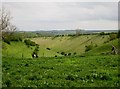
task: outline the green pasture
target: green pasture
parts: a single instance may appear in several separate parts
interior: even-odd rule
[[[119,78],[120,74],[118,72],[118,64],[119,60],[117,55],[110,55],[104,56],[98,55],[100,56],[85,56],[67,57],[56,57],[58,58],[52,57],[43,57],[35,59],[27,58],[23,59],[19,58],[3,57],[2,61],[2,67],[3,73],[2,77],[3,82],[2,83],[3,87],[118,87],[120,82]]]

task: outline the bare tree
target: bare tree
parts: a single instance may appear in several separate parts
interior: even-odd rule
[[[10,14],[11,13],[6,10],[5,9],[4,7],[0,9],[0,32],[1,34],[0,35],[2,35],[2,40],[3,40],[7,37],[8,37],[13,34],[13,32],[17,29],[16,26],[12,25],[10,21],[12,18],[10,15]]]

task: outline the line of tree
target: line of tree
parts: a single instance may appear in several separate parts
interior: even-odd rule
[[[34,46],[38,45],[34,42],[28,39],[24,40],[24,43],[28,46]]]

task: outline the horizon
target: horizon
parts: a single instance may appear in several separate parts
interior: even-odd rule
[[[21,31],[25,32],[30,31],[28,32],[32,32],[39,31],[37,32],[42,31],[74,31],[78,30],[87,31],[118,31],[118,29],[101,29],[103,30],[99,29],[51,29],[49,30],[43,29],[41,30],[17,30],[15,31],[19,31],[23,32]]]

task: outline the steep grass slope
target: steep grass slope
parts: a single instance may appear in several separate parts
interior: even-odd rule
[[[30,39],[35,42],[40,45],[40,46],[45,48],[47,47],[52,48],[50,49],[56,52],[61,52],[59,53],[64,52],[69,53],[69,52],[73,54],[75,51],[78,55],[85,52],[85,46],[92,44],[94,45],[92,46],[99,46],[103,44],[104,43],[109,40],[109,36],[107,35],[102,36],[98,35],[81,35],[83,36],[73,37],[67,37],[69,36],[61,37],[55,37],[57,38],[50,37],[46,37],[34,38]]]
[[[116,40],[113,40],[107,43],[103,44],[102,45],[95,48],[91,50],[84,54],[87,55],[99,55],[110,54],[112,51],[112,46],[115,46],[116,49],[119,50],[118,47],[118,39],[114,39]]]
[[[31,47],[26,46],[23,42],[11,42],[11,44],[9,45],[3,42],[2,44],[3,46],[2,55],[5,56],[10,56],[11,57],[22,58],[20,57],[25,58],[32,58],[32,56],[31,55],[35,48],[34,46],[29,46]],[[49,50],[48,50],[45,48],[40,47],[39,50],[38,56],[41,57],[45,56],[43,57],[49,57],[57,55],[60,56],[60,55],[53,51]]]
[[[11,42],[11,44],[9,45],[3,42],[4,47],[2,51],[3,56],[8,56],[20,58],[23,57],[27,58],[25,57],[30,57],[32,53],[34,47],[28,48],[24,43],[20,42]]]

